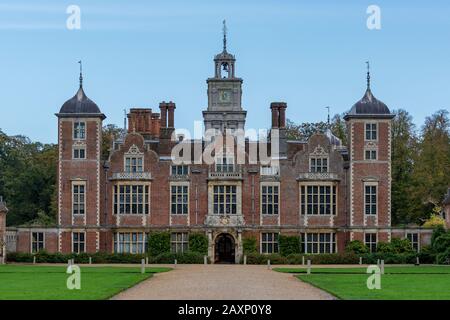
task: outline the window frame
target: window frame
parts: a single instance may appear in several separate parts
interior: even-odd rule
[[[303,183],[299,185],[300,207],[300,215],[317,216],[336,216],[338,213],[338,186],[333,183]],[[317,193],[310,193],[308,188],[317,188]],[[329,193],[326,192],[321,193],[321,188],[323,187],[325,191],[329,188]],[[320,213],[323,206],[324,208],[324,213]],[[327,201],[327,197],[329,197],[329,204]],[[316,208],[318,213],[314,213]],[[328,206],[330,211],[327,213]],[[312,201],[310,204],[310,196]],[[317,201],[315,201],[315,196]],[[324,201],[323,203],[322,198]]]
[[[86,213],[86,206],[87,186],[87,182],[85,181],[72,181],[71,192],[71,211],[73,216],[84,216]],[[75,194],[75,187],[78,187],[78,191],[82,186],[83,188],[83,194],[79,191]],[[84,206],[83,207],[83,213],[81,213],[80,205]],[[75,205],[79,206],[78,207],[77,212],[75,212]],[[75,204],[75,197],[77,193],[77,201]],[[82,195],[83,196],[83,200],[81,203],[80,199]]]
[[[147,249],[147,245],[148,235],[144,232],[139,232],[135,231],[125,232],[119,231],[114,233],[113,238],[113,247],[114,253],[124,253],[137,254],[141,254],[145,253]],[[126,246],[129,250],[124,250]],[[136,249],[134,253],[133,249]],[[132,236],[135,235],[136,237]]]
[[[378,150],[373,148],[366,148],[364,151],[364,160],[369,161],[374,161],[378,160]],[[367,153],[369,153],[369,157],[367,157]],[[373,155],[375,152],[375,156],[373,159]]]
[[[329,171],[329,158],[330,157],[324,156],[313,155],[309,157],[309,172],[312,173],[328,173]],[[320,160],[320,165],[318,165],[318,160]],[[325,166],[324,164],[324,159],[326,162]],[[320,167],[320,171],[316,170]],[[314,160],[314,165],[313,163]]]
[[[32,230],[30,239],[31,253],[37,253],[41,251],[45,250],[45,232],[41,231],[33,231]],[[38,235],[41,234],[42,236],[42,240],[39,240],[39,237],[37,237],[37,240],[34,240],[34,234]],[[36,242],[36,250],[34,250],[34,245]]]
[[[235,164],[234,155],[225,155],[221,154],[223,155],[216,156],[214,166],[215,172],[226,173],[231,173],[236,171],[236,166]],[[225,164],[224,162],[225,159]]]
[[[129,173],[140,173],[144,172],[144,157],[141,155],[124,154],[124,172]],[[132,163],[133,159],[134,161],[135,159],[136,163],[134,166]],[[134,167],[136,167],[136,171],[131,170]],[[129,160],[129,164],[128,162],[127,160]],[[140,169],[140,170],[137,169],[141,168]]]
[[[78,121],[78,120],[73,122],[72,131],[73,129],[73,136],[72,134],[73,140],[86,140],[87,132],[87,128],[86,121]],[[77,128],[77,124],[79,126],[81,126],[82,124],[83,130],[79,131],[81,130]],[[82,138],[80,135],[79,137],[81,131],[82,135]]]
[[[279,232],[261,232],[260,235],[260,253],[263,254],[268,254],[279,253]],[[267,239],[268,235],[271,235],[272,239],[270,240]],[[266,236],[265,240],[264,236]],[[268,249],[271,248],[271,250]]]
[[[87,157],[87,150],[86,146],[80,146],[74,145],[72,149],[72,159],[75,160],[85,160]],[[83,151],[84,155],[84,157],[80,157],[80,151]],[[78,150],[78,157],[76,157],[76,153]]]
[[[365,182],[363,185],[364,202],[364,206],[363,208],[365,217],[366,216],[377,216],[378,214],[378,194],[379,192],[378,187],[378,183],[376,182]],[[367,194],[367,190],[368,186],[370,189],[375,188],[375,202],[374,204],[372,200],[373,194],[371,189],[370,194]],[[370,201],[368,203],[367,200],[368,195],[370,197]],[[367,213],[367,207],[371,208],[369,209],[370,213]],[[375,212],[373,212],[373,208],[375,205]]]
[[[308,233],[302,233],[303,250],[305,254],[316,254],[337,253],[337,237],[335,232],[310,232]],[[326,240],[327,236],[329,236],[329,240]],[[326,250],[328,244],[329,251]],[[311,236],[311,240],[309,240],[309,236]],[[321,239],[323,235],[324,240]],[[311,250],[308,250],[310,246]]]
[[[189,166],[187,165],[176,165],[172,164],[170,167],[170,176],[185,176],[189,175]],[[180,169],[181,168],[182,173],[178,173],[178,169]],[[175,174],[174,172],[175,170]]]
[[[73,231],[72,234],[72,253],[78,253],[76,254],[85,253],[86,251],[86,232],[82,231]],[[75,241],[75,237],[76,233],[78,235],[78,239],[79,240]],[[83,239],[81,242],[80,237],[82,235],[83,235]],[[81,245],[83,249],[81,250],[80,251]],[[74,249],[77,248],[77,250]]]
[[[365,141],[378,141],[378,135],[379,127],[377,122],[365,122],[364,125],[364,137]],[[368,134],[370,131],[370,135],[368,139]],[[368,130],[368,126],[370,125],[370,127]],[[375,133],[375,139],[374,136],[374,131]],[[374,128],[373,126],[375,126],[375,130]]]
[[[171,232],[170,237],[170,249],[172,253],[183,253],[189,251],[189,233],[184,231],[180,231],[182,232]],[[180,234],[181,236],[181,240],[177,239]]]
[[[112,195],[113,215],[146,215],[150,214],[151,210],[151,183],[117,183],[112,186]],[[140,196],[139,187],[143,188],[142,189],[142,203],[139,203],[139,194]],[[135,193],[133,191],[134,186],[136,189],[136,201],[134,201],[134,197]],[[136,206],[136,210],[132,209],[135,204]],[[142,206],[142,210],[139,209],[139,206]],[[127,193],[127,187],[130,190]],[[123,187],[123,191],[122,193],[121,187]],[[127,210],[127,206],[129,206],[129,210]]]
[[[409,240],[414,251],[419,252],[420,252],[420,233],[418,232],[407,232],[405,238]],[[415,236],[417,237],[416,241],[414,241],[409,237],[410,235],[413,239],[413,236]]]
[[[189,182],[173,182],[169,184],[170,191],[170,215],[189,215],[189,207],[190,197],[189,195],[190,191],[190,187]],[[179,195],[182,199],[181,203],[178,203]],[[178,192],[178,188],[182,188],[182,193]],[[175,195],[173,192],[174,187],[176,190]],[[181,207],[181,212],[178,211],[180,205]],[[174,210],[174,204],[175,206],[175,213]],[[174,201],[174,196],[176,200]],[[184,190],[186,187],[186,191]]]
[[[280,213],[280,183],[260,182],[260,214],[264,216],[278,216]],[[272,206],[272,212],[269,212],[269,206]],[[272,188],[272,191],[269,195],[269,188]],[[272,201],[267,200],[271,196]],[[278,199],[275,202],[275,196]],[[266,201],[264,201],[264,197],[266,197]],[[267,190],[264,192],[264,188]],[[275,189],[277,190],[275,194]]]
[[[374,253],[377,251],[378,235],[376,232],[368,232],[364,233],[364,243],[367,248],[368,248],[370,253]],[[373,238],[373,236],[375,238],[375,242]],[[369,236],[369,240],[368,238]]]
[[[218,184],[212,186],[213,191],[212,198],[213,202],[212,203],[213,209],[212,211],[214,215],[234,215],[239,214],[238,202],[238,198],[239,194],[238,186],[233,184]],[[227,212],[227,205],[231,206],[230,207],[230,212]],[[230,197],[230,201],[226,201],[228,194]],[[220,200],[221,196],[223,196],[223,205]],[[219,210],[222,205],[223,207],[223,211]],[[221,186],[224,191],[220,192]],[[219,192],[216,192],[216,188],[219,189]],[[233,202],[233,192],[235,200]],[[227,191],[227,188],[230,188],[230,191]],[[217,195],[217,201],[215,200]],[[217,205],[217,210],[215,209]]]

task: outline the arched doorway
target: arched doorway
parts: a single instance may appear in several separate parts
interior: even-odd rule
[[[235,263],[235,242],[233,237],[229,234],[224,234],[217,235],[215,243],[215,263]]]

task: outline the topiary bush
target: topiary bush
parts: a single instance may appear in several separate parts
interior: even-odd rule
[[[243,251],[244,255],[254,254],[258,253],[257,250],[257,241],[255,237],[248,237],[243,239]]]
[[[247,255],[247,264],[266,264],[269,259],[271,264],[287,264],[288,262],[287,258],[282,256],[279,254],[266,254],[252,253]]]
[[[436,253],[438,254],[445,253],[450,247],[450,233],[446,233],[442,234],[436,238],[433,244],[433,248]]]
[[[392,252],[395,253],[401,254],[402,253],[414,253],[410,240],[408,239],[393,238],[390,243],[391,249],[392,247]]]
[[[360,254],[364,254],[369,253],[369,249],[368,248],[362,241],[358,240],[353,240],[348,243],[345,249],[346,252],[349,253]]]
[[[153,232],[149,235],[148,246],[148,252],[150,256],[155,257],[161,254],[168,253],[170,252],[170,233],[168,232]]]
[[[208,251],[208,240],[206,235],[202,233],[191,233],[193,234],[189,234],[189,251],[191,252],[198,253],[202,255],[207,255]]]
[[[300,238],[299,236],[293,236],[279,235],[278,239],[280,255],[285,257],[292,254],[300,254],[301,251]]]
[[[393,250],[391,244],[387,242],[378,242],[377,245],[376,249],[377,253],[393,253]]]

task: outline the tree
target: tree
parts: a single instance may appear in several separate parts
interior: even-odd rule
[[[102,144],[101,148],[102,154],[102,160],[107,160],[109,157],[110,152],[114,141],[120,137],[124,135],[124,129],[117,126],[113,124],[108,124],[102,128]]]
[[[414,162],[413,158],[417,144],[417,138],[414,131],[415,127],[410,116],[407,111],[401,109],[394,111],[395,117],[392,122],[392,208],[392,221],[394,225],[411,223],[414,219],[411,215],[412,211],[418,212],[412,209],[414,202],[411,195],[411,180]]]
[[[343,115],[335,114],[337,115],[334,115],[331,121],[331,130],[334,135],[341,140],[342,144],[342,145],[346,146],[348,141],[347,136],[347,129],[345,121],[343,119]]]
[[[450,122],[449,115],[447,110],[439,110],[431,116],[426,118],[424,126],[422,127],[421,138],[414,156],[414,166],[413,168],[411,193],[416,202],[423,207],[413,214],[417,219],[422,221],[430,217],[433,208],[439,205],[443,199],[450,180]]]

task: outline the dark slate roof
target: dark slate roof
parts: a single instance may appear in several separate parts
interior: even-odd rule
[[[353,117],[369,116],[374,117],[378,116],[385,117],[393,117],[389,109],[386,104],[379,100],[375,98],[369,87],[365,93],[361,100],[355,103],[349,112],[347,113],[346,118]]]
[[[220,53],[216,55],[215,54],[214,60],[235,60],[235,56],[229,53],[225,50]]]
[[[450,188],[449,186],[447,194],[443,202],[444,205],[449,205],[450,203]]]
[[[62,116],[79,115],[99,116],[104,117],[97,104],[87,97],[84,91],[81,85],[76,94],[70,99],[65,102],[61,108],[58,115]]]

